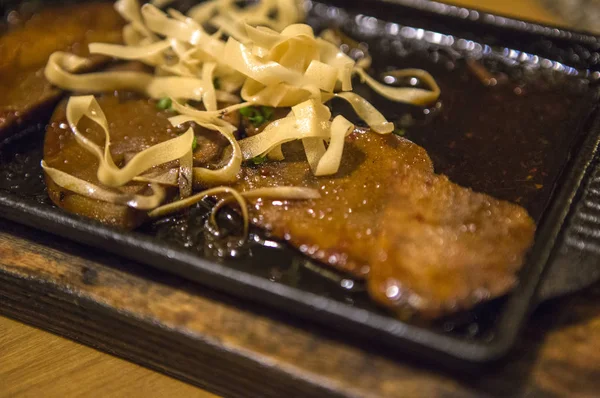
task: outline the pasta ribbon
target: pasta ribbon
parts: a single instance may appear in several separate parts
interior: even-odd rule
[[[93,95],[71,97],[67,106],[67,121],[78,143],[98,159],[97,177],[102,186],[89,183],[42,164],[49,177],[64,188],[85,196],[151,211],[150,216],[164,215],[191,205],[207,195],[226,196],[223,203],[234,200],[241,206],[247,231],[248,221],[245,198],[276,197],[283,199],[318,199],[318,192],[297,187],[284,187],[239,193],[228,187],[215,187],[194,195],[192,190],[236,182],[244,162],[260,156],[275,161],[284,159],[283,145],[300,139],[313,175],[323,176],[336,174],[341,166],[346,138],[356,127],[341,114],[333,118],[326,103],[336,97],[348,102],[357,114],[376,134],[390,134],[395,128],[372,104],[354,92],[352,78],[356,76],[378,94],[389,100],[421,106],[433,103],[439,98],[440,88],[428,72],[417,69],[396,70],[387,73],[395,78],[417,77],[427,88],[389,86],[378,81],[366,72],[372,61],[368,55],[357,63],[340,49],[342,39],[329,29],[318,38],[310,26],[302,23],[305,14],[300,0],[260,0],[241,7],[236,0],[208,0],[193,7],[185,14],[168,8],[173,0],[154,0],[141,6],[137,0],[117,0],[115,8],[127,22],[123,30],[123,45],[96,43],[89,44],[89,52],[124,60],[137,60],[153,68],[154,72],[113,71],[78,73],[90,65],[89,59],[64,52],[56,52],[50,56],[44,72],[48,81],[61,88],[75,92],[98,93],[120,90],[133,91],[159,101],[178,114],[168,119],[174,127],[189,123],[191,127],[184,134],[148,148],[136,154],[121,168],[116,166],[110,152],[110,134],[106,117]],[[196,142],[194,126],[218,132],[230,143],[224,155],[229,157],[217,168],[193,167],[193,153]],[[225,120],[224,116],[250,106],[292,108],[287,116],[277,120],[269,120],[274,113],[272,109],[258,119],[262,132],[240,140],[236,136],[237,128]],[[91,141],[77,127],[82,118],[89,118],[101,127],[106,136],[103,148]],[[133,181],[149,183],[153,193],[148,196],[122,194],[114,190]],[[165,186],[178,187],[180,200],[163,206]]]

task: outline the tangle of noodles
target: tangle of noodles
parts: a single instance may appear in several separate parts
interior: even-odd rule
[[[389,100],[417,105],[430,104],[438,99],[440,90],[432,76],[423,70],[410,69],[387,72],[394,77],[416,77],[430,88],[393,87],[380,83],[364,70],[372,63],[370,57],[356,62],[340,50],[330,30],[317,37],[310,26],[302,23],[303,9],[297,0],[261,0],[240,8],[235,0],[208,0],[190,9],[186,16],[173,9],[162,10],[171,0],[155,0],[140,7],[138,0],[118,0],[114,6],[128,23],[123,30],[123,45],[90,43],[89,52],[124,60],[137,60],[154,68],[154,73],[112,71],[76,74],[76,69],[90,61],[72,54],[59,52],[50,55],[44,74],[52,84],[67,90],[97,93],[118,90],[134,91],[155,99],[167,98],[177,115],[169,119],[174,127],[191,121],[203,128],[219,132],[231,145],[231,158],[219,169],[194,168],[191,161],[195,134],[191,128],[185,134],[149,148],[137,154],[122,168],[117,167],[111,158],[109,123],[93,96],[71,97],[66,108],[69,125],[79,144],[97,157],[99,164],[97,175],[104,187],[96,186],[43,165],[45,171],[59,186],[88,197],[150,211],[151,216],[164,215],[190,205],[207,195],[225,195],[221,203],[235,199],[240,206],[247,226],[247,213],[244,200],[260,194],[270,198],[301,199],[318,198],[318,192],[304,188],[286,187],[265,191],[239,193],[227,187],[217,185],[235,182],[244,161],[265,155],[270,159],[283,159],[282,144],[301,139],[311,171],[317,176],[337,174],[343,155],[345,138],[355,127],[341,115],[331,119],[331,113],[325,103],[336,97],[346,100],[374,133],[390,134],[395,128],[374,106],[353,91],[352,78],[355,74],[374,91]],[[237,129],[223,119],[224,115],[249,106],[263,106],[292,108],[288,116],[270,123],[258,134],[238,141],[233,132]],[[84,116],[101,126],[107,139],[103,148],[93,143],[76,126]],[[113,190],[131,181],[149,182],[152,192],[151,196],[126,195]],[[179,186],[180,198],[178,202],[162,205],[165,195],[161,186]],[[179,162],[179,167],[166,173],[153,173],[151,169],[169,162]],[[193,195],[191,187],[216,187]],[[203,105],[195,108],[184,104],[191,100]]]

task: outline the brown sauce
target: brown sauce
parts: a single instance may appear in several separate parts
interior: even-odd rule
[[[496,197],[522,204],[539,222],[564,169],[576,151],[585,124],[596,107],[598,94],[584,79],[564,76],[559,72],[528,69],[496,59],[485,59],[481,62],[489,72],[507,76],[503,83],[487,87],[467,65],[463,55],[432,48],[423,42],[420,47],[412,42],[403,43],[404,51],[398,56],[386,56],[391,50],[384,41],[369,40],[371,54],[375,54],[374,67],[379,71],[404,67],[420,67],[427,70],[435,77],[442,89],[440,104],[426,110],[388,103],[371,95],[366,88],[360,91],[391,119],[398,122],[405,129],[405,137],[424,147],[432,158],[437,172],[448,175],[452,181]],[[381,312],[362,293],[347,294],[357,286],[342,276],[334,282],[319,275],[314,270],[302,266],[303,259],[295,251],[253,247],[252,254],[234,262],[224,258],[219,259],[235,268],[304,290],[327,296],[374,311]],[[38,134],[2,147],[0,151],[0,189],[18,193],[24,197],[47,202],[39,166],[42,136]],[[175,245],[207,255],[204,230],[205,210],[200,206],[181,216],[163,220],[145,228],[143,232],[171,242]],[[467,324],[463,333],[471,335],[481,332],[482,327],[471,327],[470,320],[483,317],[476,312],[465,320],[447,322],[442,328],[453,329],[455,323]]]

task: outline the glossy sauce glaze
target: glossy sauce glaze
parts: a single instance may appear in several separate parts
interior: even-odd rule
[[[420,86],[418,79],[409,79],[397,82],[385,71],[404,68],[421,68],[431,72],[441,89],[441,95],[437,103],[430,107],[422,108],[388,102],[364,86],[356,90],[397,124],[400,134],[425,148],[432,159],[437,173],[447,175],[454,183],[524,206],[538,222],[541,218],[555,185],[570,156],[570,152],[578,143],[585,125],[596,108],[600,92],[597,84],[590,84],[589,80],[566,75],[561,72],[517,65],[505,60],[494,58],[465,58],[461,54],[408,41],[399,55],[383,56],[378,54],[389,54],[391,44],[384,41],[372,41],[369,51],[374,57],[375,75],[387,83]],[[346,115],[347,108],[340,104]]]
[[[585,125],[596,108],[598,89],[586,79],[567,75],[562,71],[537,68],[497,57],[468,57],[469,52],[459,53],[433,46],[420,40],[402,40],[397,37],[392,41],[370,38],[364,42],[373,56],[375,75],[386,82],[386,70],[410,67],[422,68],[433,74],[443,91],[438,103],[428,108],[420,108],[387,102],[364,86],[357,89],[401,129],[396,132],[424,147],[433,161],[436,172],[447,175],[452,181],[480,192],[524,206],[536,221],[540,221],[563,171],[582,137]],[[297,256],[296,252],[283,248],[277,256],[274,249],[253,247],[252,260],[231,262],[231,266],[309,291],[328,296],[379,312],[362,291],[362,284],[348,275],[334,274]],[[440,322],[439,328],[468,336],[485,334],[494,322],[494,307],[503,305],[501,301],[488,304],[485,311],[475,310]],[[195,221],[191,229],[184,216],[175,221],[176,227],[163,222],[151,228],[151,232],[177,242],[177,235],[191,247],[206,247],[194,239],[205,236],[196,228],[204,225]],[[343,104],[332,102],[333,112],[352,116],[352,111]],[[360,52],[347,48],[350,54],[360,57]],[[417,81],[404,81],[397,84],[421,84]],[[276,247],[276,242],[266,242]]]
[[[5,30],[0,36],[0,106],[0,138],[12,134],[42,115],[48,115],[63,93],[46,81],[43,71],[49,56],[56,51],[67,51],[82,56],[88,56],[91,62],[85,69],[94,69],[107,63],[110,59],[97,55],[90,56],[87,47],[89,43],[98,41],[113,43],[120,43],[123,21],[109,2],[91,2],[84,4],[49,7],[28,17],[27,3],[22,4],[21,9],[8,12],[6,24],[0,26],[0,31]]]
[[[407,41],[402,43],[404,51],[392,57],[381,56],[390,52],[389,42],[373,40],[369,41],[371,53],[376,55],[374,65],[384,80],[384,70],[403,67],[421,67],[431,72],[442,88],[442,96],[438,105],[426,110],[388,104],[369,94],[367,89],[360,91],[382,109],[385,114],[403,127],[405,136],[426,148],[434,162],[437,172],[447,174],[455,182],[498,197],[521,203],[539,220],[549,200],[552,190],[578,141],[582,128],[595,106],[596,93],[582,79],[563,76],[560,72],[531,70],[494,59],[484,59],[480,62],[494,75],[504,74],[495,85],[486,85],[467,63],[463,55],[432,48],[424,42]],[[360,290],[360,286],[342,275],[329,275],[329,279],[319,276],[325,271],[303,265],[305,259],[290,250],[253,247],[251,256],[231,262],[226,258],[221,259],[236,268],[305,290],[328,296],[379,312],[362,294],[347,294],[347,290]],[[2,174],[10,173],[11,178],[2,180],[2,188],[22,193],[28,197],[39,195],[43,188],[37,167],[41,151],[30,146],[15,144],[1,150]],[[145,232],[206,255],[215,254],[205,245],[204,210],[197,208],[182,216],[163,220],[146,228]],[[455,322],[451,321],[442,327],[451,330]],[[473,334],[474,329],[469,326],[464,333]]]

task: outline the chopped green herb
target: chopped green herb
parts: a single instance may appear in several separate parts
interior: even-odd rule
[[[406,132],[405,130],[401,128],[398,128],[393,131],[393,134],[400,136],[405,136]]]
[[[239,111],[242,116],[246,117],[250,117],[254,115],[255,115],[256,111],[254,107],[244,107],[239,110]]]
[[[157,108],[162,110],[166,110],[170,109],[172,105],[172,101],[170,98],[166,97],[162,98],[157,102]]]
[[[248,161],[255,165],[260,165],[266,162],[267,160],[268,159],[264,156],[258,156],[256,157],[251,159]]]
[[[213,80],[213,84],[215,88],[215,89],[220,90],[221,87],[220,80],[219,78],[214,78]]]
[[[272,119],[272,118],[274,114],[274,107],[262,106],[260,107],[262,114],[267,121]]]
[[[257,127],[268,121],[273,117],[274,111],[273,107],[261,106],[260,108],[249,106],[240,109],[240,114],[248,119],[253,125]]]
[[[259,114],[256,115],[248,118],[251,123],[256,127],[260,126],[261,125],[265,122],[265,119],[263,115]]]
[[[193,140],[192,147],[192,151],[195,151],[198,145],[198,141],[196,136],[195,135]]]

